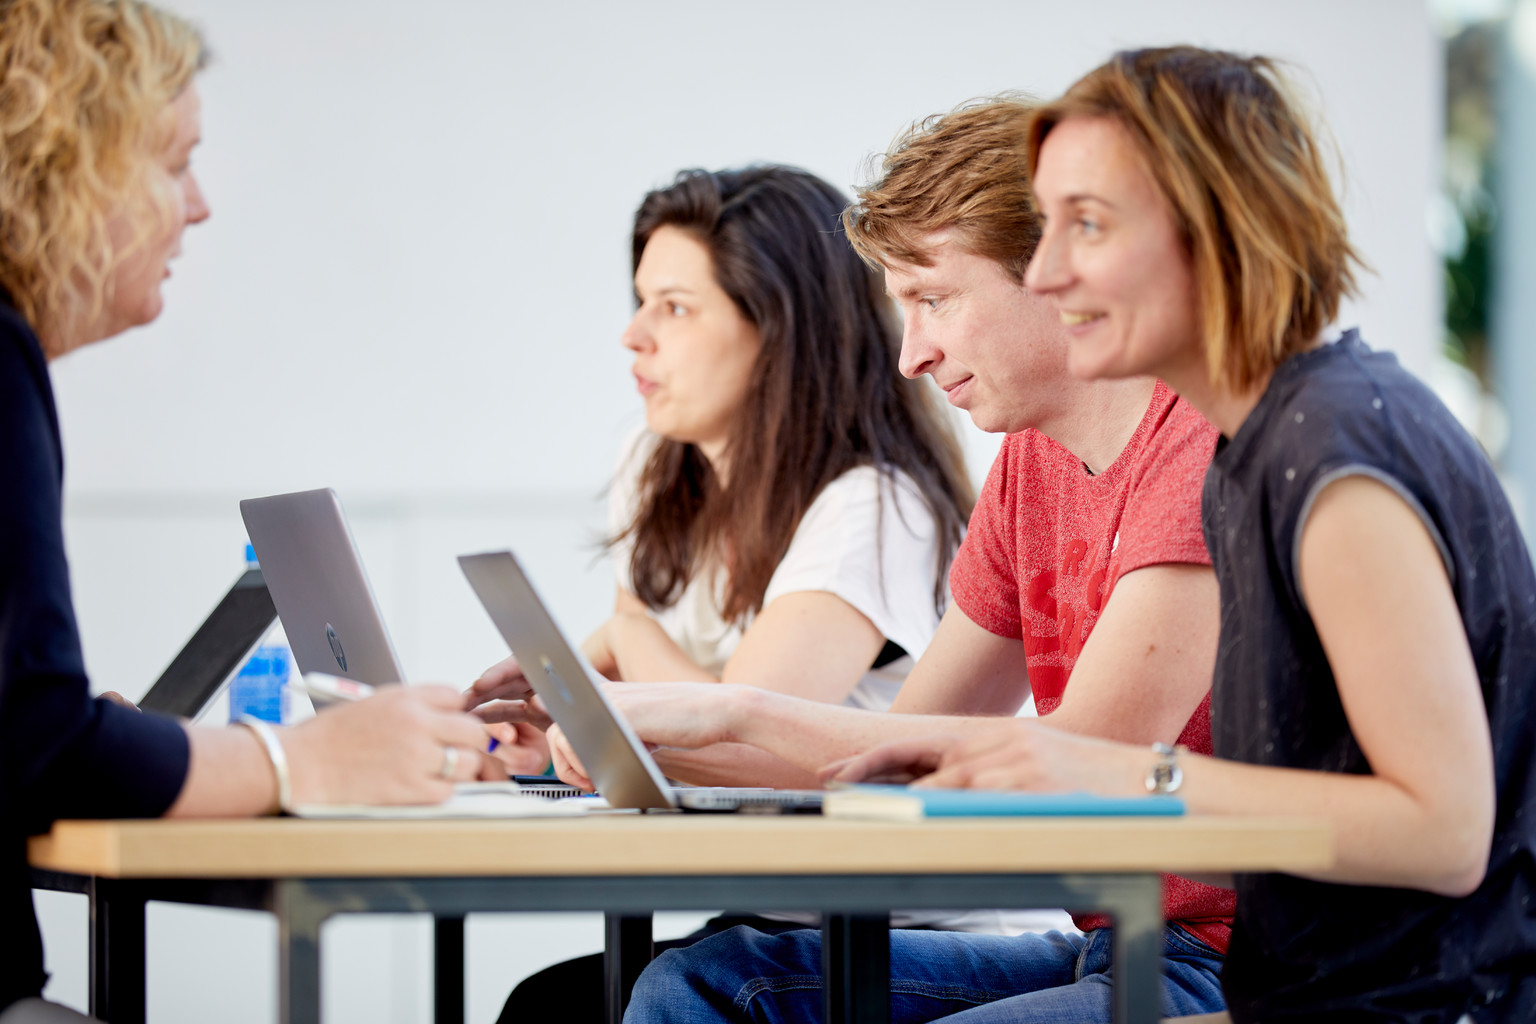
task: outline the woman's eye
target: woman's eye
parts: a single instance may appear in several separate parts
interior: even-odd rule
[[[1079,228],[1083,233],[1088,234],[1096,233],[1099,229],[1099,223],[1091,218],[1084,217],[1080,217],[1077,221]]]
[[[675,317],[681,317],[687,315],[687,310],[681,305],[675,302],[668,302],[666,308],[669,315]]]

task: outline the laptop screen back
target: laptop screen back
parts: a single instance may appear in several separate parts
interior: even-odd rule
[[[243,500],[239,507],[296,664],[302,673],[325,672],[373,685],[404,681],[404,675],[390,640],[338,498],[331,488]]]
[[[665,808],[675,806],[666,779],[626,722],[616,714],[595,680],[596,674],[561,633],[514,556],[506,551],[458,557],[460,565],[479,599],[518,660],[528,680],[570,742],[600,794],[615,808]]]

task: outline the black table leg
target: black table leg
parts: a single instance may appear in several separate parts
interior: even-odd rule
[[[91,1015],[113,1024],[144,1024],[146,1012],[145,898],[122,883],[106,879],[93,879],[90,885],[89,1007]]]
[[[320,1024],[320,927],[333,910],[307,890],[305,880],[281,879],[273,883],[272,909],[277,919],[279,934],[279,1024]]]
[[[640,974],[653,958],[652,916],[606,913],[605,918],[605,938],[604,975],[606,1020],[611,1024],[620,1024],[635,984]]]
[[[1114,969],[1114,1020],[1126,1024],[1155,1024],[1162,1019],[1162,964],[1164,923],[1161,911],[1161,879],[1156,875],[1124,877],[1120,881],[1125,893],[1114,905],[1113,959]]]
[[[464,916],[439,916],[434,918],[434,1024],[465,1024],[465,1011]]]
[[[825,1024],[889,1024],[889,977],[890,955],[888,915],[852,915],[828,913],[823,915],[822,946]]]

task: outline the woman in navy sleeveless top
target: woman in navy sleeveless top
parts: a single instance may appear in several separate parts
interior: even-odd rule
[[[1482,451],[1424,385],[1354,334],[1329,331],[1356,259],[1310,130],[1271,61],[1187,48],[1121,53],[1038,113],[1030,136],[1039,202],[1049,221],[1027,283],[1053,295],[1076,336],[1072,368],[1088,376],[1161,375],[1223,433],[1204,488],[1204,528],[1222,592],[1222,630],[1213,686],[1213,742],[1219,761],[1183,764],[1185,798],[1197,812],[1324,815],[1335,829],[1336,866],[1306,877],[1261,873],[1237,878],[1238,911],[1223,985],[1235,1020],[1529,1020],[1536,1016],[1536,922],[1530,905],[1536,885],[1532,685],[1536,680],[1536,574],[1502,488]]]
[[[1221,591],[1221,629],[1212,695],[1213,758],[1086,741],[1032,722],[1008,723],[992,735],[949,745],[928,784],[1178,792],[1193,813],[1322,816],[1333,826],[1335,865],[1302,875],[1252,874],[1235,878],[1239,904],[1222,983],[1234,1021],[1525,1021],[1536,1019],[1536,829],[1533,685],[1536,681],[1536,573],[1492,466],[1437,399],[1392,358],[1329,326],[1353,284],[1351,247],[1313,136],[1270,60],[1182,47],[1121,53],[1038,111],[1027,141],[1044,232],[1025,284],[1054,298],[1072,338],[1071,369],[1085,377],[1161,376],[1222,432],[1204,490],[1203,521]]]

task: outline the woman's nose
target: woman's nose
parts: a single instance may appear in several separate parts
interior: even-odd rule
[[[649,350],[654,344],[647,325],[645,311],[643,308],[637,311],[622,333],[620,338],[622,346],[632,351],[637,352]]]

